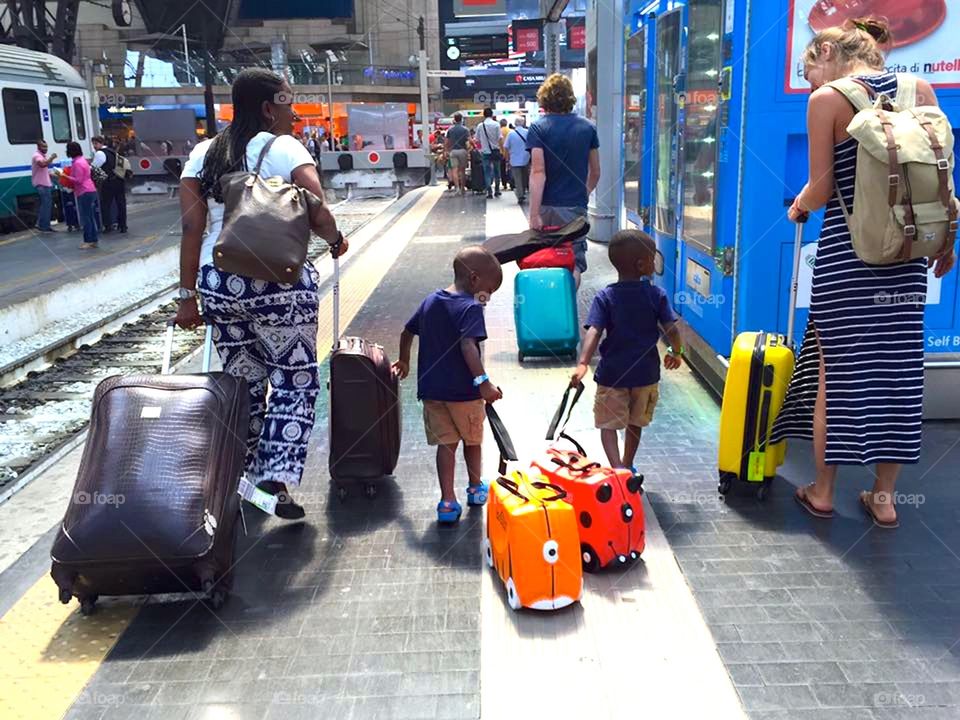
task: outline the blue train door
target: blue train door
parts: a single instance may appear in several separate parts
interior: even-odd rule
[[[732,279],[717,260],[717,218],[722,209],[717,199],[718,141],[723,99],[720,94],[719,81],[722,72],[721,43],[724,31],[724,0],[688,0],[683,52],[686,57],[684,65],[680,123],[681,143],[678,214],[679,244],[674,302],[691,328],[714,348],[728,348],[731,338],[733,294]]]
[[[658,247],[665,259],[665,272],[660,281],[669,298],[673,297],[681,286],[677,272],[679,262],[677,236],[680,202],[680,163],[682,138],[680,133],[681,113],[678,100],[682,86],[681,34],[683,29],[682,8],[659,15],[655,21],[656,63],[653,93],[654,123],[653,147],[654,155],[650,217]]]

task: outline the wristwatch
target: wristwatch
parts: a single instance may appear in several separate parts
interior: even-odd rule
[[[479,387],[486,382],[490,380],[487,374],[483,374],[478,376],[473,379],[473,387]]]
[[[195,289],[191,289],[180,287],[178,293],[177,302],[182,302],[197,296],[197,292]]]
[[[668,354],[673,355],[678,357],[683,355],[683,349],[682,345],[679,349],[675,350],[672,347],[668,347]]]
[[[342,246],[344,239],[342,232],[338,230],[337,238],[335,242],[329,244],[330,249],[335,252]]]

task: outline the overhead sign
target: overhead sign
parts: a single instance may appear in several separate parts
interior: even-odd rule
[[[450,48],[457,48],[457,58],[462,61],[497,59],[507,57],[509,50],[508,35],[500,34],[477,36],[447,36],[447,42],[448,48],[446,53],[450,56]]]
[[[586,26],[584,17],[566,17],[567,31],[567,47],[571,50],[585,50],[586,46]]]
[[[457,70],[427,70],[427,77],[446,77],[463,78],[467,76],[465,72]]]
[[[952,24],[945,22],[947,15],[947,3],[941,0],[859,0],[855,4],[836,0],[790,0],[788,23],[788,43],[785,91],[789,93],[809,92],[810,86],[804,79],[802,57],[804,50],[816,33],[830,27],[840,26],[849,19],[874,15],[888,18],[894,45],[887,57],[887,70],[914,74],[926,80],[936,87],[960,87],[960,55],[957,51],[955,17]]]
[[[500,15],[506,14],[506,0],[454,0],[453,5],[454,16]]]
[[[541,19],[535,19],[531,20],[514,20],[511,25],[512,34],[513,50],[516,53],[535,53],[543,50],[542,40],[543,36],[543,23]]]

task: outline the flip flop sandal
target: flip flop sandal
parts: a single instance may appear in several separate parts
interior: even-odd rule
[[[478,485],[468,485],[466,490],[468,506],[481,506],[485,504],[488,494],[488,485],[482,482]]]
[[[894,529],[899,527],[899,520],[887,521],[883,521],[879,520],[875,513],[872,505],[869,499],[870,494],[867,490],[860,493],[860,502],[865,511],[877,527],[884,529]]]
[[[438,522],[443,523],[454,523],[458,522],[462,514],[462,506],[456,501],[451,502],[441,501],[437,507],[437,512]]]
[[[807,485],[797,491],[794,495],[795,500],[812,516],[823,519],[831,519],[834,515],[833,510],[826,511],[815,508],[807,497],[806,492]]]

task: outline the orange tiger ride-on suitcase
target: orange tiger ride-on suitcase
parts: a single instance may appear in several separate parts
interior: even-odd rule
[[[487,507],[484,553],[488,566],[495,568],[505,586],[508,604],[514,611],[523,607],[540,610],[552,610],[564,607],[580,600],[583,592],[582,568],[578,556],[579,539],[573,506],[564,501],[566,493],[559,487],[518,470],[507,475],[503,474],[491,484]],[[498,435],[503,427],[492,408],[488,405],[488,416],[502,452],[504,447]],[[501,468],[505,465],[506,456],[502,455]],[[508,436],[504,436],[508,445],[512,448]]]
[[[576,450],[564,450],[552,445],[532,466],[552,483],[564,489],[576,512],[580,539],[581,558],[584,570],[594,572],[612,564],[623,566],[639,558],[645,547],[645,523],[642,499],[642,477],[626,469],[614,469],[589,460],[582,446],[561,429],[560,437],[572,443]],[[568,388],[547,433],[547,440],[553,440],[572,388]],[[584,389],[584,385],[580,384],[569,407],[567,421]]]

